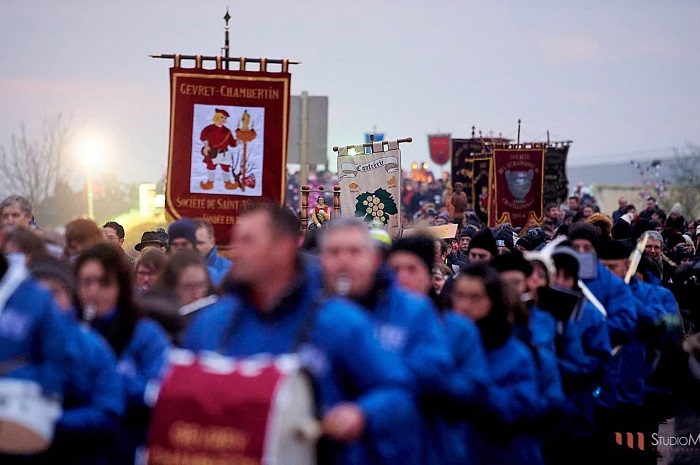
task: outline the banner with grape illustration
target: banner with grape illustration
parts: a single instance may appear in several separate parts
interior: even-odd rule
[[[398,141],[374,142],[371,153],[364,153],[363,145],[339,147],[338,166],[339,183],[341,187],[341,215],[359,217],[368,222],[380,222],[390,234],[395,237],[399,236],[401,232],[401,212],[400,195],[401,175],[400,164],[401,156]]]

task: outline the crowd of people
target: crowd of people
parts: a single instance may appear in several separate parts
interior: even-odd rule
[[[700,406],[696,400],[700,379],[700,338],[693,334],[699,326],[700,271],[695,256],[698,238],[697,222],[686,222],[678,205],[666,216],[651,198],[641,213],[620,198],[620,208],[609,216],[599,211],[592,199],[572,196],[565,206],[547,205],[545,223],[518,229],[506,224],[491,230],[463,203],[461,188],[454,188],[434,217],[459,224],[456,238],[436,238],[417,226],[411,235],[394,239],[357,218],[333,218],[301,237],[299,218],[290,208],[256,204],[240,214],[224,259],[217,249],[211,224],[202,219],[179,219],[165,229],[143,233],[134,261],[122,248],[126,231],[114,221],[100,226],[85,218],[67,223],[64,236],[37,229],[28,200],[15,194],[0,202],[0,378],[32,382],[62,407],[50,449],[38,454],[0,453],[1,463],[145,464],[154,390],[168,373],[168,349],[180,348],[196,352],[213,351],[232,358],[296,353],[313,380],[321,436],[317,449],[320,464],[553,464],[607,460],[613,463],[657,463],[658,424],[675,416],[677,436],[700,433]],[[699,463],[700,447],[687,446],[673,451],[670,463]],[[427,195],[415,205],[415,218],[430,214]],[[633,447],[628,436],[641,434],[641,443]]]

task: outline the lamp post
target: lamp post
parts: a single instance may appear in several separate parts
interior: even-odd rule
[[[86,175],[86,188],[87,210],[88,217],[93,220],[95,219],[94,208],[93,175],[92,171],[97,166],[97,160],[101,158],[103,147],[102,142],[98,139],[93,137],[83,141],[81,153],[82,163],[85,169]]]

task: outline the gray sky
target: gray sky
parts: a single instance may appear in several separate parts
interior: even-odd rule
[[[169,121],[169,61],[148,58],[151,53],[218,54],[223,43],[223,15],[228,4],[232,18],[232,56],[300,59],[301,65],[292,67],[292,94],[329,95],[329,146],[358,143],[374,126],[390,138],[413,137],[414,142],[403,146],[404,168],[412,161],[429,161],[427,135],[438,131],[468,138],[472,127],[515,139],[519,117],[523,120],[521,140],[543,140],[548,129],[553,140],[572,139],[571,164],[670,156],[673,147],[700,142],[700,2],[692,1],[479,1],[355,0],[351,2],[320,0],[199,1],[3,0],[0,10],[0,144],[6,145],[22,123],[36,132],[43,118],[61,113],[70,118],[76,141],[90,133],[106,142],[105,160],[96,170],[115,171],[124,181],[157,181],[166,171]],[[77,141],[70,152],[78,155]]]

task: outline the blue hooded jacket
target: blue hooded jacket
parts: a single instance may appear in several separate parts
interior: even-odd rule
[[[390,352],[399,356],[407,366],[413,378],[412,387],[421,407],[424,433],[427,439],[423,444],[425,457],[423,463],[444,463],[447,459],[442,453],[449,453],[443,442],[445,438],[438,437],[438,431],[445,430],[444,419],[438,410],[434,408],[435,399],[448,392],[450,379],[456,368],[454,357],[450,350],[447,335],[439,319],[438,311],[430,300],[425,296],[417,294],[398,285],[392,273],[383,268],[378,272],[374,287],[368,296],[362,301],[363,307],[374,325],[374,334],[381,347]]]
[[[264,314],[255,309],[244,290],[238,289],[236,293],[226,295],[209,307],[202,310],[188,329],[183,340],[183,347],[194,351],[213,350],[231,356],[249,356],[261,353],[280,354],[298,351],[304,364],[313,375],[317,394],[317,406],[321,416],[340,402],[354,402],[365,413],[367,425],[361,440],[347,445],[324,439],[333,464],[384,464],[389,463],[418,464],[422,462],[419,454],[420,432],[416,420],[418,413],[411,394],[411,376],[395,355],[380,348],[373,336],[371,324],[360,309],[344,299],[319,300],[321,306],[314,304],[319,299],[317,287],[310,284],[314,279],[308,268],[303,266],[298,280],[288,294],[272,312]],[[311,324],[309,340],[296,349],[295,344],[303,327],[308,324],[309,310],[315,307],[319,308]]]
[[[45,391],[59,396],[62,394],[66,372],[66,336],[62,318],[51,294],[28,276],[23,266],[18,268],[12,264],[8,269],[0,282],[0,289],[4,288],[10,279],[16,277],[16,287],[9,296],[4,306],[0,306],[0,363],[7,364],[7,373],[2,376],[33,381],[39,384]]]

